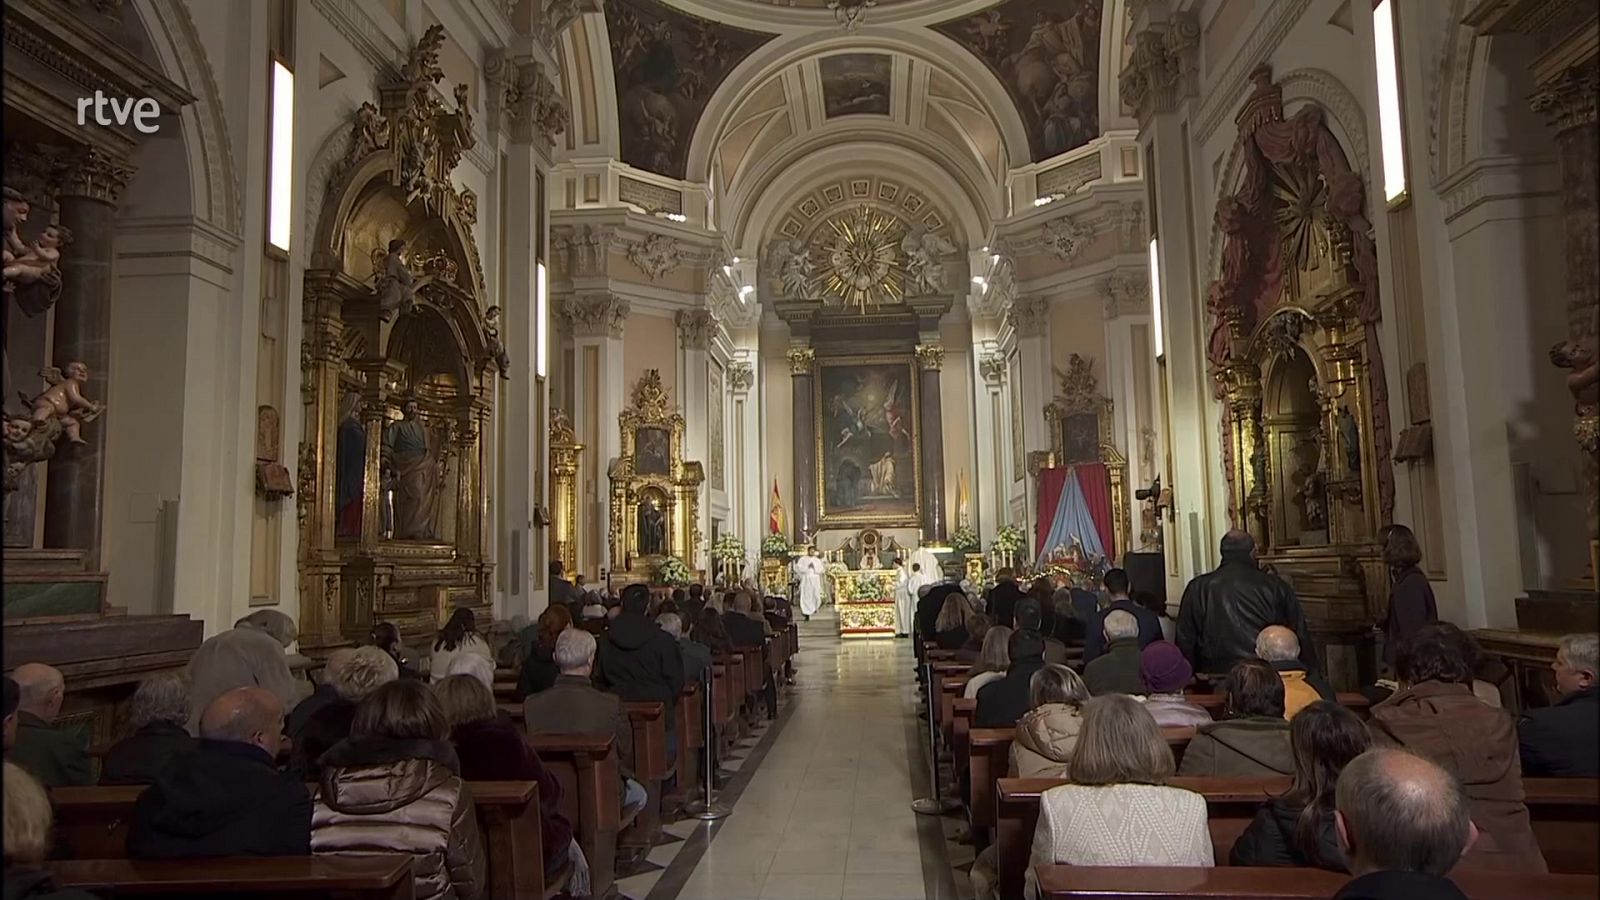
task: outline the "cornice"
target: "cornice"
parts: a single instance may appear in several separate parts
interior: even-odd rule
[[[338,34],[351,44],[373,67],[380,81],[399,76],[398,61],[406,56],[407,50],[383,29],[371,13],[378,9],[376,4],[363,4],[354,0],[312,0],[313,7],[321,13]]]
[[[1201,89],[1203,100],[1193,120],[1195,145],[1204,145],[1246,95],[1246,84],[1250,72],[1267,59],[1309,7],[1312,0],[1274,0],[1259,6],[1263,11],[1243,45],[1229,55],[1227,67],[1216,78],[1207,78]]]

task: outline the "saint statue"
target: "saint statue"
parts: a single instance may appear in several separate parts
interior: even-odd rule
[[[387,252],[383,254],[376,275],[376,290],[379,297],[380,315],[384,320],[390,318],[395,310],[409,311],[414,301],[414,276],[405,259],[406,242],[402,239],[394,239],[388,242]]]
[[[512,362],[500,336],[498,327],[502,308],[493,304],[484,311],[484,328],[489,358],[496,366],[501,378],[509,380],[511,375]]]
[[[356,539],[360,537],[364,503],[364,483],[366,452],[366,433],[359,415],[362,405],[360,395],[354,391],[347,391],[341,400],[337,437],[335,482],[336,488],[336,539]]]
[[[664,515],[653,500],[646,500],[639,505],[637,516],[637,539],[640,555],[648,556],[655,555],[665,555],[667,551],[666,524]]]
[[[417,400],[407,399],[402,406],[402,421],[390,424],[384,431],[383,459],[394,475],[394,537],[401,540],[438,540],[437,524],[441,485],[438,448],[435,440],[419,417]]]

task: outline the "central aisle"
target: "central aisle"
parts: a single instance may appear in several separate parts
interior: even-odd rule
[[[841,641],[830,609],[802,624],[795,681],[782,704],[783,715],[745,757],[726,794],[735,796],[732,816],[713,827],[685,822],[668,829],[687,838],[684,849],[649,892],[649,900],[760,900],[764,898],[816,898],[836,900],[954,900],[951,871],[946,863],[939,820],[921,820],[909,807],[926,783],[924,755],[916,744],[927,725],[917,716],[910,641],[882,639]]]

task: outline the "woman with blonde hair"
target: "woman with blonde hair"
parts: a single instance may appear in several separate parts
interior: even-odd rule
[[[1026,875],[1026,897],[1039,897],[1034,867],[1046,864],[1094,866],[1214,866],[1205,798],[1193,792],[1165,785],[1175,770],[1172,753],[1150,713],[1133,697],[1117,694],[1092,699],[1083,705],[1083,722],[1066,775],[1072,783],[1047,790],[1040,798],[1040,812]]]
[[[964,594],[953,590],[945,598],[935,622],[935,640],[941,649],[956,650],[962,647],[970,637],[966,625],[967,619],[973,612]]]
[[[1013,629],[1007,626],[997,625],[990,628],[984,635],[984,641],[973,671],[963,690],[963,699],[975,699],[979,690],[984,686],[1004,676],[1010,664],[1008,647]]]
[[[1091,696],[1078,673],[1065,666],[1047,665],[1030,677],[1030,710],[1018,720],[1010,754],[1009,777],[1032,778],[1059,778],[1065,776],[1082,728],[1082,706]]]
[[[53,822],[53,813],[48,796],[42,786],[16,764],[5,761],[3,776],[3,837],[4,859],[3,890],[7,900],[95,900],[93,894],[74,889],[56,889],[51,871],[42,865],[49,852]]]

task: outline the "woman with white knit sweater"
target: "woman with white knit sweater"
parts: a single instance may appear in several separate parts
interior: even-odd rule
[[[1213,866],[1214,860],[1204,797],[1196,793],[1164,785],[1175,769],[1172,753],[1150,713],[1134,698],[1118,694],[1090,699],[1083,707],[1083,722],[1066,776],[1072,783],[1047,790],[1040,798],[1040,812],[1026,877],[1026,896],[1032,900],[1039,895],[1033,867],[1051,863],[1090,866]]]

